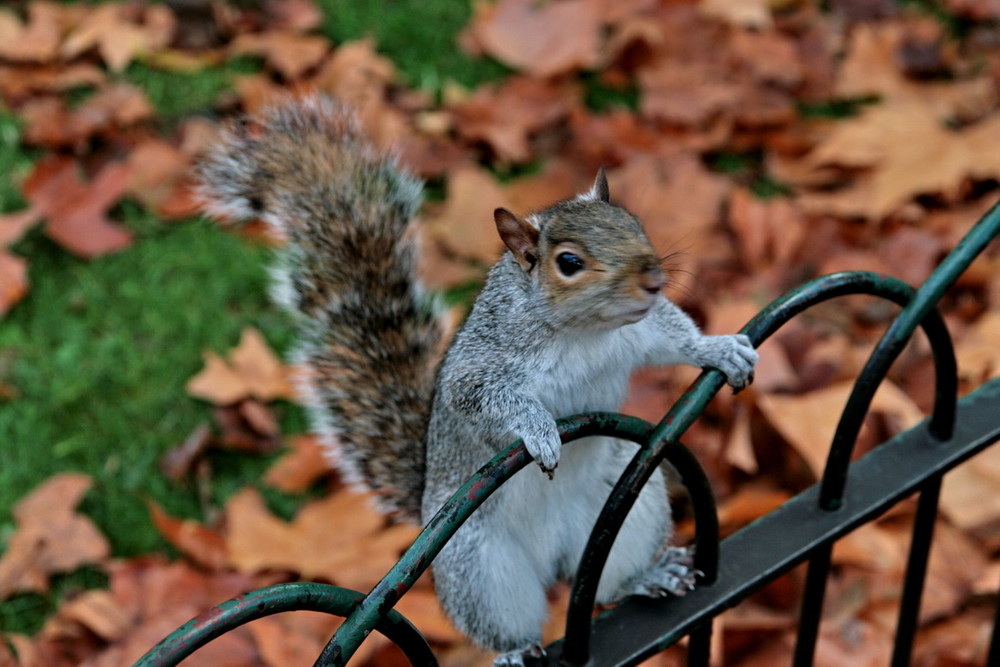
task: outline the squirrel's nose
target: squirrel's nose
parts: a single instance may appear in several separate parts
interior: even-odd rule
[[[643,273],[640,279],[640,287],[646,292],[652,295],[656,295],[661,291],[665,284],[665,278],[663,272],[658,267],[650,269]]]

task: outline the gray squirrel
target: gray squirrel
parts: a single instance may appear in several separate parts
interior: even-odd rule
[[[527,655],[539,655],[548,587],[573,575],[587,538],[613,484],[636,451],[634,444],[603,437],[589,437],[562,450],[555,419],[580,412],[617,410],[625,397],[630,372],[640,366],[681,364],[719,368],[736,391],[749,384],[758,355],[745,335],[707,336],[662,293],[666,277],[638,219],[611,202],[603,169],[589,191],[523,218],[502,208],[495,211],[496,228],[508,250],[493,267],[467,319],[445,352],[442,319],[416,278],[417,238],[411,222],[422,201],[421,183],[366,139],[350,109],[322,96],[285,102],[229,126],[217,146],[200,165],[201,193],[210,214],[231,219],[263,219],[286,243],[275,274],[274,296],[298,317],[300,339],[295,359],[308,369],[302,390],[314,425],[346,477],[373,490],[385,512],[426,523],[461,484],[493,456],[520,438],[544,473],[525,469],[507,482],[458,530],[433,563],[435,587],[444,609],[456,626],[484,647],[500,652],[495,666],[523,665]],[[598,602],[613,603],[628,595],[683,594],[694,585],[690,551],[667,546],[674,527],[663,476],[658,470],[645,486],[621,530],[599,583]]]

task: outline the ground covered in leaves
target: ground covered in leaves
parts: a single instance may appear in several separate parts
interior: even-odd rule
[[[264,584],[308,578],[366,591],[410,544],[416,529],[388,523],[327,470],[290,391],[290,370],[275,352],[290,345],[290,326],[265,299],[267,243],[254,226],[232,231],[197,218],[189,168],[228,114],[258,109],[282,94],[319,90],[358,106],[369,132],[429,183],[429,201],[422,213],[424,279],[462,310],[500,249],[491,218],[498,205],[523,213],[588,187],[599,165],[608,168],[613,198],[638,214],[671,269],[670,294],[713,333],[733,332],[776,296],[813,276],[851,268],[887,272],[917,285],[1000,195],[1000,5],[994,0],[549,0],[496,0],[465,6],[446,0],[381,4],[303,0],[64,3],[24,0],[0,7],[0,535],[0,665],[129,665],[165,634],[211,604]],[[790,324],[762,347],[756,383],[739,397],[720,396],[684,439],[710,473],[727,533],[739,528],[815,482],[852,381],[896,308],[861,297],[823,305]],[[913,664],[961,666],[983,664],[1000,577],[1000,450],[983,454],[946,476]],[[913,510],[910,500],[837,543],[816,664],[876,665],[888,663]],[[1000,373],[1000,248],[992,247],[967,272],[941,305],[958,353],[963,392]],[[790,655],[803,576],[797,569],[716,621],[717,665],[778,665]],[[264,619],[225,636],[191,659],[190,664],[310,665],[337,622],[308,612]],[[921,420],[933,400],[933,370],[927,346],[919,339],[905,351],[876,397],[858,452]],[[446,666],[490,663],[445,621],[425,580],[397,606],[431,639]],[[640,372],[625,410],[655,422],[697,373],[690,368]],[[363,647],[358,664],[399,665],[394,649],[375,637]],[[567,593],[554,589],[551,637],[557,636]],[[680,665],[680,646],[649,661],[655,665]]]

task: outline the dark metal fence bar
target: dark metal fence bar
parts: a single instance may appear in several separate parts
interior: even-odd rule
[[[604,666],[636,664],[676,642],[702,624],[737,603],[799,563],[803,562],[817,546],[834,540],[879,515],[909,495],[928,480],[943,474],[1000,438],[1000,425],[995,416],[1000,400],[1000,378],[959,400],[955,434],[946,444],[928,434],[928,420],[886,442],[852,464],[852,491],[838,512],[827,512],[818,507],[819,489],[816,484],[775,510],[726,539],[721,545],[719,577],[714,585],[702,585],[683,597],[660,601],[633,599],[596,617],[593,627],[592,664]],[[547,665],[561,665],[570,637],[548,646]]]
[[[910,663],[914,641],[918,625],[921,602],[938,508],[942,481],[941,477],[935,477],[922,487],[915,516],[907,566],[901,599],[891,667],[907,667]]]
[[[994,624],[991,636],[989,651],[987,658],[986,665],[991,667],[992,666],[1000,664],[1000,602],[998,602],[997,609],[994,616]]]
[[[687,660],[687,667],[708,667],[711,655],[711,641],[713,628],[713,624],[710,619],[705,625],[694,630],[691,634],[689,640]]]
[[[810,558],[802,598],[802,602],[793,655],[792,667],[810,667],[813,661],[825,597],[826,584],[832,561],[832,543],[824,543],[814,550]]]

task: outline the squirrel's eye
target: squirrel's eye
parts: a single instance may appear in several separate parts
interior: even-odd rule
[[[556,263],[561,274],[567,277],[571,276],[584,268],[584,261],[578,256],[569,252],[561,252],[556,258]]]

